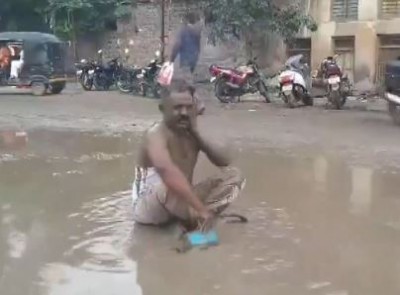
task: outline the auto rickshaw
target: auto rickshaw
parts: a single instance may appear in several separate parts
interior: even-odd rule
[[[66,84],[66,72],[65,68],[66,50],[66,45],[54,35],[36,32],[1,32],[0,37],[0,66],[0,88],[9,86],[13,86],[17,88],[27,88],[31,90],[32,94],[39,96],[45,95],[46,93],[57,94],[61,93]]]

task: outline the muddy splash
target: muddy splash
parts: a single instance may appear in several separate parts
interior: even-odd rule
[[[250,294],[400,294],[400,253],[398,249],[400,225],[400,207],[398,185],[400,173],[396,168],[357,166],[333,155],[298,153],[292,150],[275,150],[243,149],[237,155],[236,165],[243,170],[247,178],[247,187],[242,197],[235,205],[235,211],[246,215],[250,221],[247,225],[219,224],[218,229],[222,243],[219,247],[204,251],[194,251],[182,256],[172,250],[176,242],[176,231],[173,227],[161,230],[136,226],[131,217],[130,188],[138,138],[129,133],[110,136],[92,133],[38,131],[28,132],[29,141],[23,147],[1,149],[0,169],[0,291],[4,295],[47,294],[63,295],[76,294]],[[214,170],[201,158],[196,177],[201,178]]]

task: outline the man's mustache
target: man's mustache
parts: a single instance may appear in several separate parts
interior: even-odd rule
[[[189,117],[187,116],[180,116],[178,119],[178,121],[189,121]]]

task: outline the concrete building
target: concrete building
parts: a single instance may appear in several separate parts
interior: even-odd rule
[[[327,56],[336,53],[341,53],[340,61],[343,67],[356,82],[367,78],[371,82],[379,83],[383,72],[385,63],[400,56],[400,0],[306,0],[306,7],[319,25],[318,31],[314,33],[305,32],[289,50],[293,52],[302,52],[309,55],[313,69],[317,68],[320,62]]]

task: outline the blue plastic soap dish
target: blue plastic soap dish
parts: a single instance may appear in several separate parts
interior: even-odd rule
[[[189,243],[192,247],[213,246],[215,246],[219,244],[219,240],[217,232],[215,230],[211,230],[207,232],[206,232],[197,231],[191,232],[186,235]]]

